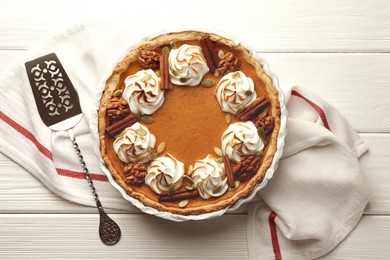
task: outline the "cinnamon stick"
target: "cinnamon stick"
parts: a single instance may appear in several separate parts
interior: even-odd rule
[[[209,35],[205,40],[208,48],[212,57],[215,67],[218,67],[219,59],[218,54],[216,50],[213,42],[211,40]]]
[[[211,54],[208,48],[207,44],[205,40],[202,39],[205,37],[202,37],[200,41],[201,47],[206,60],[206,62],[209,68],[211,73],[213,73],[214,72],[216,67],[215,68],[214,62],[212,58]]]
[[[168,55],[163,55],[164,57],[164,61],[166,69],[165,78],[165,89],[169,89],[170,87],[169,72],[169,66]]]
[[[137,122],[137,119],[134,114],[129,114],[127,117],[123,118],[120,120],[107,127],[105,130],[108,135],[113,136],[114,136],[119,133],[126,128],[132,125]]]
[[[268,101],[264,98],[266,97],[262,97],[262,98],[255,100],[251,105],[246,108],[240,113],[237,115],[242,121],[246,121],[248,120],[259,113],[262,109],[268,105]]]
[[[200,40],[201,47],[203,52],[204,53],[207,64],[211,72],[213,73],[218,66],[219,60],[218,54],[216,50],[215,49],[214,43],[211,40],[209,35],[204,35]]]
[[[160,195],[158,200],[160,201],[158,202],[170,202],[180,200],[189,199],[198,196],[198,192],[197,189],[195,189],[190,191],[186,190],[178,191],[172,195],[171,196],[164,194],[165,195]]]
[[[161,90],[165,90],[167,88],[166,75],[168,73],[166,60],[165,57],[166,56],[167,58],[167,55],[162,54],[160,57],[160,88]]]
[[[233,174],[233,171],[229,157],[226,155],[225,154],[223,158],[224,162],[224,165],[227,177],[227,179],[229,187],[234,188],[235,186]]]

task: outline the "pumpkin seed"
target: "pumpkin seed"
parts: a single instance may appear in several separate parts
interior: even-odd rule
[[[153,76],[149,74],[145,74],[140,80],[140,81],[145,82],[151,79],[152,77]]]
[[[166,146],[165,142],[163,142],[159,144],[157,148],[157,153],[159,154],[163,152],[165,150]]]
[[[158,155],[155,153],[149,153],[147,156],[148,161],[152,161],[156,159],[157,159]]]
[[[189,204],[189,200],[184,200],[180,201],[178,205],[180,208],[184,208],[185,207]]]
[[[259,136],[263,141],[263,143],[266,138],[266,135],[263,128],[261,127],[260,126],[257,130],[257,132]]]
[[[226,176],[226,172],[225,168],[222,168],[222,177],[220,178],[224,179]],[[222,159],[223,159],[223,158],[222,157]]]
[[[118,96],[122,95],[123,91],[121,89],[117,89],[119,90],[116,90],[113,94],[114,97],[118,97]]]
[[[194,182],[188,175],[184,175],[184,177],[183,177],[185,181],[192,185],[194,184]]]
[[[149,153],[148,155],[144,155],[135,160],[134,163],[137,163],[142,161],[146,159],[146,160],[150,161],[148,158]]]
[[[219,157],[219,159],[218,157],[216,161],[219,163],[223,163],[224,161],[223,157]]]
[[[234,182],[235,186],[233,188],[229,187],[229,190],[232,191],[237,189],[240,185],[240,181],[237,180]]]
[[[170,196],[172,196],[175,190],[175,186],[173,184],[169,186],[167,195]]]
[[[150,116],[142,116],[140,119],[141,121],[148,124],[153,123],[153,118]]]
[[[208,88],[213,86],[215,83],[216,82],[212,79],[205,79],[201,82],[201,86]]]
[[[241,112],[245,110],[245,106],[244,105],[240,105],[237,109],[235,113],[236,116],[241,113]]]
[[[231,123],[231,115],[230,114],[226,114],[225,119],[226,123],[229,124]]]
[[[138,128],[135,132],[136,132],[136,134],[142,137],[147,135],[147,134],[146,130],[142,128]]]
[[[218,53],[218,57],[221,59],[223,59],[224,55],[224,51],[223,50],[219,50]]]
[[[202,182],[200,182],[197,188],[198,188],[198,190],[200,194],[205,193],[204,183]]]
[[[149,146],[147,149],[148,152],[151,153],[155,153],[155,149],[154,148]]]
[[[189,191],[190,191],[194,190],[194,187],[192,186],[185,186],[185,189]]]
[[[193,170],[193,165],[191,165],[189,167],[188,166],[187,175],[191,175],[191,174]]]
[[[264,155],[264,151],[262,150],[258,151],[255,152],[255,156],[256,156],[260,157]]]
[[[245,95],[248,96],[252,96],[253,94],[254,93],[250,90],[246,90],[248,91],[245,91]]]
[[[161,72],[159,71],[155,71],[156,76],[160,77],[161,76]]]
[[[221,157],[223,156],[222,150],[220,148],[216,147],[214,147],[214,150],[215,154],[216,154]]]
[[[177,47],[176,42],[171,41],[170,43],[170,47],[173,49],[177,49]]]
[[[152,161],[153,159],[153,155],[154,154],[150,153],[149,154],[148,153],[146,157],[148,161]]]
[[[216,69],[214,72],[214,77],[218,77],[219,75],[219,70]]]
[[[164,46],[162,49],[162,54],[164,55],[168,55],[170,50],[169,51],[169,47],[168,46]]]
[[[214,194],[220,192],[222,188],[222,185],[218,186],[212,190],[214,191],[213,192]]]
[[[232,78],[234,79],[238,79],[240,77],[240,73],[241,72],[237,71],[233,73]]]
[[[140,112],[136,112],[138,113],[135,113],[135,117],[136,117],[138,121],[140,121],[142,117],[142,114]]]
[[[126,131],[124,130],[119,133],[120,134],[115,135],[115,138],[118,138],[123,136],[124,134],[125,136]]]
[[[179,74],[175,69],[171,68],[170,67],[170,71],[173,75],[178,77],[179,75]]]

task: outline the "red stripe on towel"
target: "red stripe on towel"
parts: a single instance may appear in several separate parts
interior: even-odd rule
[[[269,216],[269,222],[271,238],[273,250],[275,258],[275,260],[280,260],[282,259],[281,254],[280,247],[278,239],[277,230],[275,222],[275,219],[277,215],[275,212],[271,212]]]
[[[41,144],[32,133],[12,119],[0,111],[0,120],[4,121],[7,124],[19,133],[30,141],[35,145],[39,152],[52,161],[53,161],[53,157],[51,151]],[[58,168],[56,168],[57,175],[73,178],[81,179],[85,179],[85,173]],[[108,180],[106,176],[101,174],[97,174],[91,173],[91,179],[94,181],[98,181],[107,182]]]
[[[52,153],[38,141],[32,133],[17,123],[9,117],[2,112],[0,112],[0,119],[2,120],[22,135],[32,142],[43,155],[53,161]]]
[[[316,110],[320,117],[323,123],[325,128],[326,128],[330,131],[331,131],[327,120],[326,115],[322,108],[310,100],[305,97],[295,90],[292,90],[291,94],[298,97],[302,98],[304,100],[311,106]]]
[[[74,178],[81,179],[85,179],[85,174],[84,172],[80,172],[68,170],[66,169],[56,168],[57,172],[59,175]],[[95,181],[99,181],[106,182],[108,181],[108,179],[105,175],[99,174],[90,173],[91,179]]]

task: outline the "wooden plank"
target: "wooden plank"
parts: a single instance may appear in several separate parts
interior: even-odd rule
[[[318,54],[301,53],[297,54],[277,53],[260,53],[269,63],[271,69],[278,77],[282,88],[287,89],[296,85],[304,87],[312,90],[338,109],[350,122],[359,132],[390,132],[390,74],[385,68],[390,68],[390,54],[371,54],[361,53],[357,54],[339,53]]]
[[[225,216],[206,221],[178,223],[171,222],[140,214],[115,214],[111,217],[117,221],[122,230],[122,239],[115,247],[106,247],[99,241],[97,229],[98,223],[98,215],[92,214],[0,214],[0,254],[2,259],[26,258],[31,259],[40,259],[49,257],[87,259],[106,259],[112,256],[115,251],[115,258],[148,259],[247,259],[246,215]],[[390,229],[390,216],[364,216],[359,224],[345,240],[333,251],[320,259],[390,259],[390,250],[387,240]]]
[[[361,159],[362,170],[364,174],[371,191],[371,198],[365,210],[365,214],[390,214],[390,194],[389,190],[390,176],[390,148],[390,134],[360,134],[369,148],[369,150]]]
[[[327,260],[334,259],[352,260],[361,259],[390,259],[390,248],[388,245],[390,229],[390,216],[363,216],[360,222],[347,238],[334,250],[321,259]]]
[[[0,72],[2,72],[8,68],[8,67],[13,65],[13,63],[16,63],[19,58],[25,53],[25,51],[15,50],[12,51],[8,50],[1,50],[0,48]],[[3,73],[0,73],[0,77],[1,75]]]
[[[0,153],[0,213],[96,213],[96,209],[91,207],[86,207],[72,203],[61,198],[52,193],[37,180],[19,166]],[[361,158],[362,168],[372,192],[370,201],[365,211],[365,214],[390,214],[390,194],[388,191],[388,183],[390,183],[390,174],[388,170],[390,167],[390,149],[390,134],[360,134],[371,150]],[[128,212],[135,213],[139,211],[132,207],[129,207]],[[122,212],[117,210],[106,210],[111,213]],[[245,212],[245,208],[243,208],[237,212]]]
[[[389,100],[390,94],[390,75],[385,68],[390,68],[390,53],[382,54],[345,54],[335,53],[331,54],[307,53],[260,53],[269,63],[272,70],[278,77],[282,88],[287,89],[295,85],[302,86],[312,90],[336,107],[351,123],[359,132],[390,132],[390,104]],[[0,71],[19,58],[23,52],[19,51],[0,51]]]
[[[21,258],[35,259],[50,258],[54,256],[58,258],[97,259],[109,259],[115,254],[115,258],[136,259],[247,259],[246,226],[246,215],[225,216],[207,221],[176,223],[141,214],[115,214],[111,215],[121,228],[122,234],[121,241],[113,247],[104,246],[99,239],[98,230],[98,214],[56,214],[52,215],[32,214],[0,214],[0,258],[5,259]]]
[[[239,3],[235,2],[200,0],[190,6],[191,11],[178,12],[176,7],[182,6],[182,1],[178,0],[170,1],[169,5],[163,1],[154,0],[141,4],[137,4],[123,0],[112,1],[98,0],[90,1],[61,0],[55,1],[45,0],[35,1],[33,5],[27,0],[14,1],[10,0],[1,0],[0,5],[0,49],[24,49],[29,48],[36,42],[82,20],[109,18],[111,21],[116,16],[127,16],[129,20],[126,26],[134,25],[138,27],[145,21],[163,28],[201,28],[205,26],[210,27],[210,19],[198,19],[203,15],[208,16],[212,13],[212,29],[219,31],[224,31],[246,40],[250,34],[253,44],[258,50],[270,52],[282,52],[286,51],[303,52],[388,52],[390,48],[390,3],[386,0],[356,0],[352,5],[349,0],[309,1],[302,1],[298,4],[294,1],[258,1],[244,0]],[[162,20],[160,13],[165,15]],[[147,18],[144,16],[147,9]]]

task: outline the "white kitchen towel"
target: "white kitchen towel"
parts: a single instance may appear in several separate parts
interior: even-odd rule
[[[357,158],[367,149],[354,130],[333,107],[303,88],[286,89],[289,110],[288,131],[284,156],[274,177],[260,195],[264,202],[257,202],[250,206],[248,222],[248,244],[251,258],[260,259],[276,258],[281,255],[284,259],[298,259],[316,257],[330,250],[338,244],[356,224],[368,199],[368,191],[360,170]],[[92,108],[100,89],[98,87],[128,48],[140,42],[144,35],[155,35],[167,28],[186,29],[178,28],[176,22],[171,25],[162,23],[160,27],[144,24],[142,30],[136,30],[127,25],[136,24],[138,18],[133,15],[120,20],[86,23],[74,26],[66,31],[42,41],[15,62],[0,78],[0,151],[23,167],[57,195],[74,202],[91,206],[95,204],[70,141],[66,132],[53,132],[44,125],[39,116],[24,67],[24,62],[52,52],[56,53],[77,91],[85,117],[73,130],[104,206],[108,208],[135,210],[107,181],[107,177],[100,171],[99,162],[94,153],[91,135],[88,128]]]
[[[259,192],[260,202],[251,203],[248,214],[248,232],[249,254],[252,259],[313,259],[325,254],[334,248],[349,234],[359,221],[369,197],[369,191],[361,170],[358,159],[368,149],[352,127],[338,112],[335,108],[311,92],[303,88],[295,87],[287,94],[287,106],[289,113],[287,124],[287,134],[284,152],[277,171],[264,189]]]

